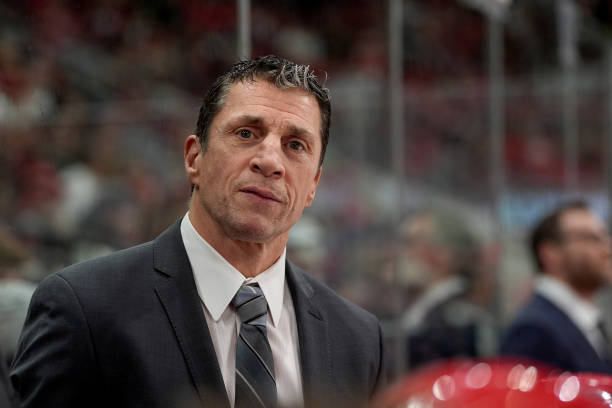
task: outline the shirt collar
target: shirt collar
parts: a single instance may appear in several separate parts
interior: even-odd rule
[[[558,279],[547,276],[539,276],[536,281],[536,292],[545,297],[563,311],[584,333],[592,330],[596,327],[600,317],[600,312],[595,304],[583,298],[564,282]]]
[[[270,267],[253,278],[245,278],[240,272],[224,258],[209,244],[196,231],[187,214],[183,218],[181,222],[181,233],[186,251],[191,264],[198,293],[206,308],[214,320],[218,321],[240,287],[245,281],[258,283],[267,301],[273,325],[277,325],[281,318],[285,283],[285,268],[286,248],[278,260]]]

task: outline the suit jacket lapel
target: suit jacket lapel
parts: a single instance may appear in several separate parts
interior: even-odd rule
[[[200,399],[204,405],[230,408],[229,402],[212,341],[209,333],[189,261],[181,239],[180,220],[156,239],[154,243],[154,264],[157,271],[161,272],[155,289],[174,331]]]
[[[328,324],[325,318],[324,311],[316,305],[314,288],[304,277],[305,272],[300,270],[289,262],[286,262],[286,277],[292,298],[295,311],[298,333],[300,359],[305,407],[313,407],[320,406],[321,400],[328,397],[327,392],[332,379],[332,365],[328,331]]]

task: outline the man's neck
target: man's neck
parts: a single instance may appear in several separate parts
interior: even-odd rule
[[[226,236],[216,224],[212,223],[208,217],[199,217],[197,209],[193,212],[191,208],[188,215],[191,222],[197,233],[225,259],[241,273],[247,278],[256,276],[267,269],[274,264],[283,253],[288,237],[288,233],[275,238],[269,242],[261,243],[256,243],[232,239]]]
[[[283,252],[285,246],[281,245],[253,243],[228,239],[221,245],[216,246],[212,243],[208,242],[216,250],[231,264],[247,278],[256,276],[266,270],[276,262]],[[208,240],[206,236],[202,235],[204,239]]]
[[[594,297],[597,291],[596,289],[590,288],[584,288],[578,287],[571,282],[567,279],[561,274],[549,274],[548,276],[552,278],[556,279],[564,284],[576,294],[577,296],[586,301],[592,303],[594,302]]]
[[[589,302],[594,303],[595,295],[597,292],[597,290],[587,289],[582,289],[574,287],[572,287],[575,292],[584,300]]]

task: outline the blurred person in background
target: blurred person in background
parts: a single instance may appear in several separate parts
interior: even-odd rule
[[[331,108],[328,91],[320,85],[310,68],[273,56],[236,63],[216,80],[204,97],[195,134],[188,137],[184,146],[184,166],[193,190],[187,214],[151,242],[68,267],[42,281],[34,294],[11,372],[12,383],[23,407],[57,406],[66,407],[171,407],[183,402],[222,407],[279,406],[364,406],[384,385],[382,334],[376,317],[339,297],[324,285],[285,259],[289,231],[314,199],[329,134]],[[251,340],[247,325],[260,335],[256,342]],[[248,292],[258,296],[242,304]],[[253,315],[242,321],[251,304]]]
[[[564,204],[541,220],[532,231],[530,238],[530,247],[537,269],[534,295],[519,313],[504,335],[500,350],[502,354],[540,361],[573,372],[599,372],[612,374],[610,343],[602,324],[601,313],[593,301],[597,291],[612,280],[610,237],[604,221],[581,200]]]
[[[0,229],[0,348],[2,352],[5,364],[9,364],[13,357],[16,350],[20,333],[26,317],[29,302],[36,286],[22,277],[23,268],[29,257],[26,248],[6,230]]]
[[[21,269],[29,257],[24,246],[7,231],[0,229],[0,408],[9,408],[13,407],[12,401],[14,397],[9,381],[8,372],[8,367],[17,346],[19,334],[25,320],[29,301],[35,286],[21,278]]]
[[[310,216],[304,215],[292,229],[287,244],[287,257],[297,266],[307,271],[318,278],[324,281],[326,280],[325,272],[326,268],[325,262],[327,254],[325,243],[325,235],[323,227],[317,219]]]
[[[412,280],[419,279],[422,286],[421,292],[402,317],[401,328],[407,339],[407,364],[410,369],[437,360],[458,357],[483,357],[493,354],[497,347],[495,323],[489,313],[472,299],[478,285],[476,281],[483,278],[483,262],[481,245],[476,235],[459,215],[448,211],[437,209],[428,209],[419,211],[405,221],[400,227],[406,250],[404,254],[406,273],[412,276]]]

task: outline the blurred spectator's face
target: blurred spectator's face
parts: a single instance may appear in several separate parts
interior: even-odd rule
[[[420,273],[425,275],[428,281],[434,281],[452,274],[452,256],[449,250],[442,245],[436,243],[433,237],[435,227],[433,219],[428,215],[418,215],[411,219],[405,232],[407,253],[411,260],[413,267],[421,269]]]
[[[315,97],[299,89],[279,89],[265,81],[257,81],[250,83],[238,82],[232,86],[223,107],[212,121],[209,132],[209,138],[205,151],[196,157],[192,171],[188,170],[191,182],[198,187],[194,192],[195,205],[202,205],[203,211],[201,221],[213,227],[226,236],[243,241],[263,243],[280,236],[286,240],[289,230],[299,219],[304,208],[310,205],[314,197],[320,174],[318,163],[322,146],[320,132],[320,111]],[[200,148],[198,143],[189,149]]]
[[[610,261],[610,240],[608,232],[603,221],[591,211],[579,209],[565,211],[560,218],[561,243],[559,247],[561,258],[562,271],[568,283],[578,290],[587,293],[592,292],[603,285],[612,281],[612,271]]]

